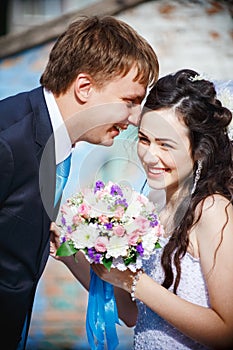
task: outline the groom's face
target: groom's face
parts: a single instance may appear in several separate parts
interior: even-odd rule
[[[134,79],[137,72],[133,67],[125,77],[118,77],[105,84],[103,87],[98,89],[94,87],[91,88],[90,96],[89,97],[84,110],[79,114],[79,122],[83,131],[82,135],[79,137],[78,141],[85,141],[94,144],[99,144],[107,146],[112,146],[115,137],[118,136],[121,130],[126,130],[129,124],[137,126],[139,121],[141,110],[141,104],[146,92],[146,87]]]

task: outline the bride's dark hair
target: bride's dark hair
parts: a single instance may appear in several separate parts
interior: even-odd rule
[[[227,126],[230,124],[232,117],[231,111],[222,106],[221,102],[216,97],[216,92],[214,84],[208,80],[195,78],[199,74],[192,70],[185,69],[161,78],[158,81],[148,95],[143,111],[144,114],[148,109],[155,110],[166,108],[174,108],[177,116],[185,123],[189,130],[189,137],[191,145],[191,154],[194,161],[194,166],[193,173],[195,174],[198,159],[202,159],[202,167],[201,176],[194,193],[191,197],[184,199],[174,215],[180,218],[170,239],[164,249],[162,257],[162,265],[164,269],[165,275],[163,286],[169,288],[174,283],[173,291],[176,293],[180,279],[181,271],[180,261],[187,251],[189,240],[188,233],[191,228],[200,218],[201,213],[196,221],[195,216],[195,210],[199,202],[203,203],[205,198],[217,193],[222,195],[229,200],[229,206],[233,201],[233,146],[227,134]],[[175,283],[172,268],[172,262],[173,258],[177,273]],[[183,214],[181,219],[179,213],[182,211]]]

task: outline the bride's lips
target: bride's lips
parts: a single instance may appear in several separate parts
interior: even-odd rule
[[[147,170],[148,176],[153,177],[158,177],[163,175],[170,170],[168,168],[158,167],[147,167]]]

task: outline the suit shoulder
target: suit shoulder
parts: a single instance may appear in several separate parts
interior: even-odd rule
[[[0,116],[1,114],[0,123],[0,131],[4,130],[14,124],[18,122],[23,118],[29,113],[32,111],[32,108],[30,100],[30,95],[33,94],[38,94],[42,93],[42,88],[40,87],[29,91],[27,91],[19,93],[15,95],[10,96],[0,100]]]

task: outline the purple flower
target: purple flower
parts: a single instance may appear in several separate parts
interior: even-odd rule
[[[120,205],[126,208],[128,207],[128,203],[127,203],[125,198],[123,199],[118,199],[115,201],[115,205]]]
[[[158,221],[156,220],[150,222],[150,227],[154,227],[158,225]]]
[[[154,227],[158,225],[158,221],[157,216],[156,214],[151,213],[148,218],[150,221],[150,227]]]
[[[66,237],[62,237],[62,239],[61,243],[67,242],[66,241]]]
[[[94,263],[100,263],[101,258],[101,254],[96,252],[97,251],[93,248],[88,248],[88,249],[87,253],[89,257],[93,260]]]
[[[67,226],[67,231],[68,233],[72,233],[72,228],[69,224],[69,226]]]
[[[97,253],[96,252],[94,259],[94,263],[97,263],[95,264],[100,263],[101,258],[101,254]]]
[[[112,185],[110,192],[110,194],[114,196],[114,195],[118,195],[122,197],[123,197],[123,194],[121,188],[117,185],[113,184],[115,185]]]
[[[95,184],[94,193],[95,193],[100,190],[104,188],[105,186],[103,182],[99,180],[98,181],[97,180]]]
[[[94,260],[95,256],[95,249],[93,248],[88,248],[88,249],[87,253],[90,258]]]
[[[136,249],[140,256],[143,256],[144,250],[144,249],[141,242],[137,245]]]
[[[109,223],[105,223],[104,226],[105,226],[107,230],[111,230],[113,226],[113,225],[110,221]]]
[[[62,216],[61,221],[62,225],[65,225],[66,224],[66,220],[64,216]]]

